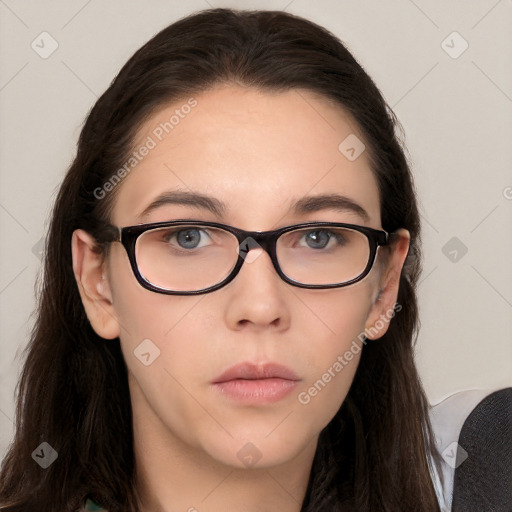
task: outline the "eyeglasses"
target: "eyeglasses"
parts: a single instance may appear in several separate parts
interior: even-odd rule
[[[278,275],[286,282],[297,287],[313,289],[325,289],[347,286],[363,279],[370,271],[375,261],[378,247],[388,244],[390,234],[385,231],[347,223],[312,222],[293,225],[266,232],[247,231],[219,223],[190,220],[177,220],[131,226],[120,228],[109,224],[98,241],[109,242],[120,242],[126,249],[133,272],[138,282],[146,289],[163,294],[190,295],[209,293],[226,285],[235,278],[245,261],[250,263],[254,254],[251,250],[260,248],[268,253]]]

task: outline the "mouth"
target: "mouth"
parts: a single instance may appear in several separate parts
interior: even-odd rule
[[[279,364],[269,363],[262,365],[257,365],[250,363],[241,363],[230,368],[212,382],[213,388],[219,392],[226,398],[247,404],[254,404],[273,403],[282,399],[286,396],[297,386],[301,379],[291,369]]]

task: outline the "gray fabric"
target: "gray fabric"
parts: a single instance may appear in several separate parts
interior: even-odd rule
[[[512,388],[505,388],[489,395],[478,404],[468,417],[462,427],[458,442],[459,446],[457,457],[464,461],[455,469],[452,512],[512,512]]]

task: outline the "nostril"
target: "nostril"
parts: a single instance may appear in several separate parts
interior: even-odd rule
[[[270,324],[276,327],[279,327],[280,321],[281,323],[281,318],[277,318]]]

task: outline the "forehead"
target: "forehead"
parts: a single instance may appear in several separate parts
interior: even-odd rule
[[[346,196],[363,206],[368,213],[367,225],[380,227],[380,210],[378,188],[365,150],[357,159],[347,158],[345,139],[354,147],[362,137],[354,120],[337,104],[309,91],[294,89],[283,92],[264,92],[251,88],[223,85],[160,109],[139,128],[134,147],[133,166],[127,164],[129,171],[120,184],[111,220],[119,226],[141,222],[140,213],[161,193],[174,190],[192,191],[214,196],[226,204],[226,220],[242,228],[258,230],[268,229],[288,214],[291,204],[304,196],[336,193]]]

